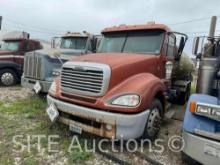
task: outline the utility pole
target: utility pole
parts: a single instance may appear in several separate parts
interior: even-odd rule
[[[0,29],[1,31],[2,23],[2,16],[0,16]]]

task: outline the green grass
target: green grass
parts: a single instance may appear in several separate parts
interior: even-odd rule
[[[48,118],[45,111],[46,107],[46,100],[40,97],[36,96],[30,96],[29,98],[11,103],[13,104],[5,105],[4,103],[0,102],[0,140],[0,164],[9,165],[13,165],[15,162],[15,158],[20,158],[19,162],[23,165],[29,165],[48,164],[48,161],[59,161],[61,156],[61,158],[66,158],[67,160],[66,164],[85,164],[86,161],[94,158],[93,153],[88,153],[84,151],[80,152],[75,148],[70,154],[68,151],[69,145],[71,144],[72,136],[69,131],[67,126],[65,126],[59,123],[52,125]],[[23,138],[18,138],[20,143],[27,145],[27,135],[44,135],[47,137],[50,135],[58,135],[60,138],[55,141],[59,143],[56,147],[61,154],[56,157],[50,160],[47,159],[55,154],[47,152],[48,144],[48,139],[44,137],[41,141],[41,148],[44,148],[45,150],[44,154],[42,155],[38,152],[36,147],[37,139],[32,139],[31,142],[32,147],[29,153],[26,149],[22,152],[17,153],[13,150],[18,150],[20,146],[17,146],[12,143],[13,137],[13,136],[17,135],[23,135]],[[80,138],[80,143],[82,147],[86,137]]]

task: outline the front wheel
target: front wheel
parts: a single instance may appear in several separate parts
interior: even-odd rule
[[[150,111],[148,116],[145,128],[142,138],[147,139],[153,140],[157,138],[159,132],[161,127],[162,118],[161,116],[163,109],[161,102],[157,99],[154,99],[154,100],[151,105],[150,107]]]
[[[17,74],[12,70],[10,69],[2,69],[4,70],[0,70],[0,84],[4,86],[11,86],[16,84],[18,80]]]

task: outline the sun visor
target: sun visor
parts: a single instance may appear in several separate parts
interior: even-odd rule
[[[17,31],[14,31],[6,33],[3,37],[3,40],[18,39],[29,39],[30,35],[30,34],[26,32]]]

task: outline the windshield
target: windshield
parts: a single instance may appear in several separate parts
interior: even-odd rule
[[[18,51],[19,50],[20,42],[21,41],[3,41],[3,44],[2,42],[0,50],[9,51]]]
[[[144,53],[159,54],[161,49],[162,43],[163,41],[164,31],[160,30],[150,30],[152,31],[147,30],[149,31],[144,31],[120,32],[105,34],[102,40],[98,49],[98,52],[119,52],[138,53]]]
[[[63,49],[76,49],[80,50],[85,49],[87,41],[87,37],[73,37],[69,38],[62,38],[61,44],[60,48]]]

